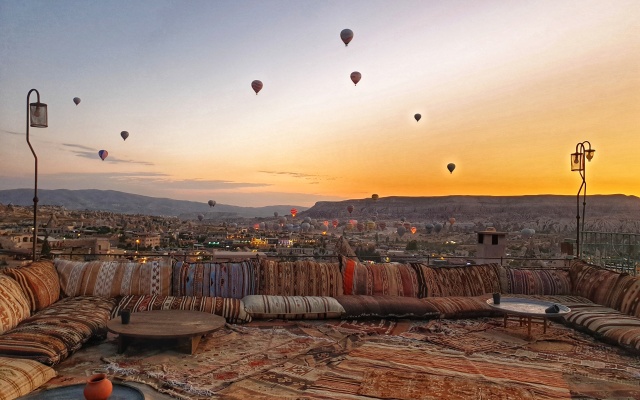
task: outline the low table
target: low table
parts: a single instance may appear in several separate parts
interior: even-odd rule
[[[534,323],[540,323],[539,320],[542,320],[543,328],[543,333],[546,333],[547,319],[560,316],[566,314],[572,310],[569,307],[556,303],[541,300],[512,297],[502,297],[499,304],[494,304],[493,299],[489,299],[486,301],[489,306],[504,313],[504,326],[506,329],[508,317],[518,317],[521,327],[524,321],[528,327],[528,337],[531,338],[531,325]],[[556,313],[546,313],[545,310],[553,305],[557,305],[560,310]]]
[[[202,336],[220,329],[226,325],[226,319],[220,316],[204,312],[185,310],[156,310],[131,313],[129,324],[122,324],[120,317],[108,321],[107,328],[110,332],[118,334],[118,353],[122,353],[131,342],[135,339],[167,340],[172,339],[177,340],[179,347],[189,354],[194,354]]]

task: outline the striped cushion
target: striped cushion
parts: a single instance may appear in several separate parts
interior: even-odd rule
[[[55,365],[66,358],[81,347],[85,342],[94,337],[106,337],[106,324],[112,309],[115,305],[115,300],[97,297],[75,297],[63,299],[57,302],[24,321],[18,326],[0,336],[0,356],[4,356],[36,360],[47,365]]]
[[[618,300],[615,305],[615,308],[625,314],[640,318],[640,277],[636,277],[626,276],[618,282],[619,293]]]
[[[409,265],[387,263],[389,264],[365,264],[343,257],[342,260],[342,276],[344,288],[342,292],[346,295],[393,296],[419,297],[421,291],[418,282],[418,276],[415,268]]]
[[[488,293],[501,292],[502,282],[500,270],[504,268],[497,264],[490,264],[474,265],[455,267],[433,267],[423,264],[412,264],[418,270],[420,290],[420,297],[476,296]]]
[[[588,333],[603,341],[621,346],[636,353],[640,353],[640,319],[624,314],[613,309],[596,304],[585,304],[583,305],[574,305],[571,312],[564,317],[565,321],[577,329]]]
[[[30,304],[19,284],[11,277],[0,274],[0,334],[13,328],[19,323],[30,316]]]
[[[173,296],[192,296],[199,297],[204,296],[240,299],[247,295],[256,293],[255,284],[255,268],[256,260],[251,259],[240,262],[210,263],[196,263],[178,262],[173,268]]]
[[[184,310],[199,311],[217,315],[224,317],[230,323],[246,323],[251,321],[251,316],[246,313],[242,300],[238,299],[215,297],[166,296],[148,295],[132,295],[123,297],[111,314],[111,318],[115,318],[121,310],[128,310],[132,312],[159,310]]]
[[[57,273],[52,261],[38,261],[19,268],[10,268],[3,270],[5,274],[12,277],[19,283],[29,302],[31,311],[38,311],[52,304],[58,300],[60,296],[60,285]]]
[[[498,311],[493,309],[485,302],[489,298],[489,294],[475,297],[461,297],[457,296],[447,297],[430,297],[419,300],[439,311],[441,318],[473,318],[478,317],[499,316],[503,314]]]
[[[142,263],[127,261],[102,261],[80,262],[56,259],[54,263],[60,277],[60,283],[65,296],[87,296],[114,297],[126,295],[142,295],[146,294],[169,295],[171,291],[172,263],[170,259],[164,258],[160,260]]]
[[[568,270],[554,269],[523,269],[507,268],[508,289],[505,293],[516,294],[545,295],[568,295],[572,294],[572,284],[570,275]]]
[[[29,393],[56,376],[55,370],[36,361],[12,358],[0,357],[0,400],[12,400]]]
[[[375,296],[353,295],[336,296],[336,300],[344,307],[345,313],[341,318],[366,318],[373,317],[386,318],[390,317],[401,318],[431,318],[439,316],[439,311],[433,307],[417,298],[398,296]]]
[[[271,261],[263,258],[257,266],[256,273],[257,283],[256,294],[279,296],[327,296],[334,297],[343,294],[343,283],[339,263],[324,263],[306,260],[305,261],[287,262]]]
[[[278,296],[256,295],[250,295],[243,298],[246,311],[255,319],[321,319],[340,318],[345,312],[344,308],[334,298],[328,297],[306,296]]]
[[[573,281],[575,294],[588,298],[594,302],[611,308],[620,307],[622,304],[622,299],[626,294],[616,290],[631,283],[630,282],[627,275],[593,266],[585,263],[573,263],[570,269],[571,280]]]

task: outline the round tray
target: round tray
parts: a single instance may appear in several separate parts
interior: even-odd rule
[[[83,392],[86,385],[85,383],[71,385],[58,387],[33,393],[19,398],[19,400],[28,400],[32,399],[45,400],[49,399],[54,400],[73,400],[84,399],[84,395]],[[113,391],[108,400],[135,400],[137,399],[144,400],[145,396],[139,389],[125,384],[112,382],[113,384]]]

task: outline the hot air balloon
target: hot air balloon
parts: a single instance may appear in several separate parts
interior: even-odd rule
[[[350,74],[350,77],[355,86],[361,79],[361,73],[356,71],[355,71]]]
[[[337,219],[333,219],[335,220],[332,220],[332,225],[335,229],[338,226],[339,222]]]
[[[385,230],[386,228],[386,223],[384,222],[380,222],[378,225],[380,229],[381,230]]]
[[[415,121],[419,121],[421,118],[421,114],[418,113],[414,115],[414,118],[417,120]]]
[[[373,194],[372,197],[373,200],[376,201],[379,199],[379,195],[377,194]]]
[[[450,217],[452,218],[449,218],[449,222],[451,226],[455,223],[456,219],[454,217]]]
[[[100,150],[98,153],[100,158],[104,161],[107,157],[108,155],[108,151],[104,150]]]
[[[528,228],[524,228],[526,229],[522,229],[521,234],[524,238],[528,239],[532,237],[535,233],[535,230]]]
[[[397,234],[401,237],[406,233],[406,229],[403,225],[397,227]]]
[[[347,210],[349,213],[350,215],[353,212],[354,208],[352,205],[349,205],[347,208]]]
[[[364,223],[360,222],[356,224],[356,225],[358,232],[363,232],[365,227]]]
[[[454,163],[450,163],[447,165],[447,169],[448,169],[450,173],[452,173],[456,167]]]
[[[344,42],[345,46],[346,47],[353,38],[354,35],[352,30],[348,29],[343,29],[340,34],[340,37],[343,42]]]
[[[307,222],[303,222],[300,227],[303,232],[308,232],[310,229],[311,225]]]
[[[425,226],[426,232],[429,234],[433,231],[434,227],[434,225],[430,223],[427,223]]]
[[[434,229],[436,233],[439,233],[442,229],[443,225],[439,223],[437,223],[434,225]]]
[[[197,216],[197,217],[199,221],[202,221],[204,219],[204,215],[200,214]]]
[[[121,134],[120,134],[124,141],[125,140],[129,137],[129,135],[128,131],[122,131]]]
[[[76,106],[81,102],[81,99],[78,97],[74,97],[73,99],[73,103],[74,102]]]
[[[413,225],[410,229],[411,233],[414,234],[417,232],[417,228],[414,226]]]
[[[290,211],[291,214],[293,218],[295,218],[297,214],[298,210],[296,208],[292,208]]]
[[[217,203],[213,200],[209,200],[208,203],[208,204],[210,207],[214,207],[216,204]]]
[[[323,221],[323,224],[325,228],[328,228],[329,224],[329,222],[330,221],[327,220]]]
[[[257,95],[259,91],[263,88],[263,83],[259,80],[254,80],[253,82],[252,80],[251,86]]]

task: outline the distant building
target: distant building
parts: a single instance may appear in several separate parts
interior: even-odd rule
[[[479,264],[500,262],[501,258],[505,257],[506,253],[506,232],[498,232],[493,228],[487,228],[487,230],[477,232],[477,241],[476,262]]]

